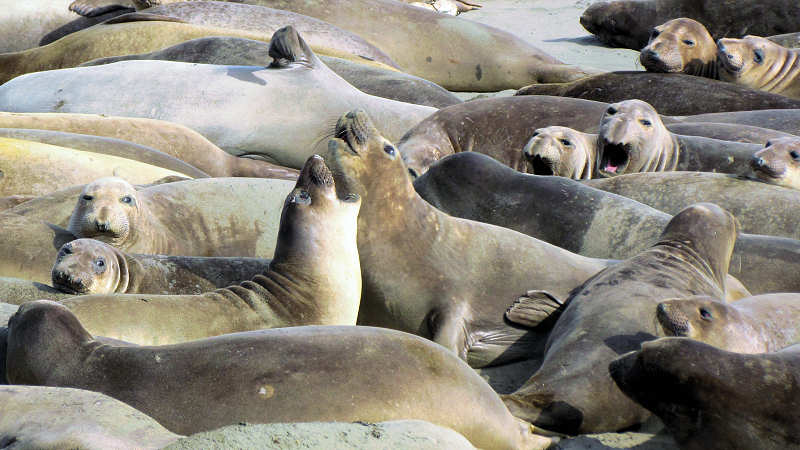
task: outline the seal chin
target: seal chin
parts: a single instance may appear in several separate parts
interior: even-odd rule
[[[629,162],[629,156],[631,144],[627,143],[614,143],[604,140],[601,143],[601,153],[602,155],[598,169],[603,174],[607,176],[614,176],[623,174]]]

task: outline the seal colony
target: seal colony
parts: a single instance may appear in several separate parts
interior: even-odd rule
[[[585,448],[598,442],[620,448],[797,448],[797,347],[800,343],[800,236],[797,225],[800,180],[800,125],[793,48],[800,30],[795,3],[730,1],[622,0],[589,4],[582,21],[606,40],[636,45],[637,53],[604,49],[569,30],[579,27],[580,4],[529,8],[504,0],[478,5],[466,0],[238,0],[77,0],[59,10],[35,0],[6,7],[0,66],[0,383],[13,383],[0,396],[0,446],[117,448],[272,444],[345,448],[387,447],[516,449]]]

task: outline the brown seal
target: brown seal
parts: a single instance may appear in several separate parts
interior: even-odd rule
[[[657,415],[680,446],[687,449],[753,449],[778,450],[797,448],[800,443],[797,432],[800,415],[797,400],[800,396],[800,344],[774,353],[754,354],[733,353],[687,338],[664,338],[643,344],[641,350],[623,356],[611,364],[608,369],[619,387],[628,395]]]
[[[765,148],[756,152],[751,162],[751,166],[757,178],[765,182],[795,189],[800,189],[800,138],[796,137],[772,139],[765,144]]]
[[[52,285],[62,291],[75,295],[123,293],[170,294],[198,294],[251,279],[268,269],[270,259],[233,257],[205,257],[129,254],[103,242],[92,239],[77,239],[63,245],[59,251],[52,269]],[[35,298],[53,298],[44,295]]]
[[[74,387],[100,392],[122,401],[148,415],[172,432],[190,434],[240,422],[260,423],[334,421],[377,421],[414,418],[447,427],[464,435],[474,445],[486,449],[545,448],[553,441],[531,434],[530,426],[513,418],[492,389],[477,373],[447,350],[427,340],[393,330],[367,327],[305,326],[231,334],[182,344],[156,347],[124,347],[101,344],[90,335],[75,316],[61,304],[37,300],[23,305],[9,321],[6,374],[10,383]],[[393,369],[386,371],[389,361]]]
[[[656,315],[659,322],[668,336],[688,337],[695,340],[704,342],[724,350],[742,353],[759,353],[774,352],[800,342],[800,293],[772,293],[744,298],[733,303],[726,303],[707,296],[695,297],[687,299],[668,299],[659,304]]]
[[[285,199],[274,257],[266,270],[249,281],[200,295],[153,295],[139,294],[93,295],[73,298],[63,302],[92,333],[141,344],[156,345],[175,343],[228,333],[266,328],[314,324],[355,325],[361,294],[361,279],[356,237],[356,225],[360,201],[357,195],[347,195],[342,201],[337,198],[333,178],[321,158],[315,155],[308,160],[295,187]],[[98,267],[96,258],[91,269],[103,271],[108,264]]]
[[[720,79],[740,85],[797,99],[800,98],[800,50],[788,49],[765,38],[749,35],[741,39],[733,39],[727,38],[718,40],[718,62]]]
[[[363,291],[358,324],[388,327],[417,334],[439,343],[476,367],[533,356],[540,352],[545,332],[530,332],[511,326],[503,320],[503,311],[519,294],[532,286],[543,289],[553,289],[563,296],[611,262],[583,257],[517,232],[496,226],[452,217],[439,211],[416,194],[398,150],[380,134],[363,111],[351,111],[339,120],[326,159],[336,179],[336,188],[359,194],[363,199],[358,228],[358,244],[362,267]]]
[[[577,288],[565,302],[540,290],[530,292],[511,307],[506,315],[512,321],[534,327],[550,316],[560,314],[549,336],[545,356],[541,366],[521,388],[502,398],[514,415],[543,428],[572,434],[618,430],[642,422],[650,413],[626,397],[614,384],[607,370],[608,364],[619,355],[639,348],[641,343],[663,335],[653,316],[656,305],[664,298],[677,298],[705,294],[721,298],[724,294],[726,276],[737,232],[735,217],[715,205],[702,203],[688,207],[672,218],[656,244],[646,251],[602,271]]]
[[[567,127],[552,126],[535,130],[522,152],[528,166],[525,172],[540,175],[552,175],[570,178],[578,180],[591,178],[594,171],[597,136],[579,131]]]
[[[692,122],[684,123],[671,123],[666,125],[667,129],[676,134],[691,136],[700,136],[714,139],[763,145],[767,141],[771,139],[785,137],[799,137],[793,134],[767,128],[742,124],[724,123]]]
[[[716,43],[703,25],[695,20],[683,17],[668,21],[652,29],[648,44],[640,51],[640,62],[649,72],[682,73],[714,79],[718,78],[716,65],[717,55]]]

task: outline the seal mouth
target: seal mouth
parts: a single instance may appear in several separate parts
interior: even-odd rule
[[[603,140],[601,146],[602,155],[599,167],[601,172],[609,176],[613,176],[621,174],[627,166],[629,161],[629,153],[631,148],[631,144],[625,143],[613,143]]]
[[[555,168],[554,170],[555,163],[552,161],[537,154],[527,158],[528,159],[533,169],[533,174],[538,175],[551,176],[555,174]]]
[[[689,337],[689,325],[688,320],[683,317],[676,317],[670,313],[667,305],[663,303],[659,303],[656,314],[658,321],[667,335],[682,337]]]
[[[772,179],[784,178],[786,174],[786,166],[779,168],[760,157],[754,157],[750,162],[750,167],[753,169],[757,176]]]
[[[81,295],[88,294],[90,291],[83,280],[79,279],[75,279],[68,274],[62,271],[52,271],[52,279],[53,287],[65,293],[75,295]]]
[[[367,142],[369,135],[369,120],[365,112],[361,110],[356,110],[345,113],[338,121],[335,129],[334,138],[342,140],[346,143],[349,150],[355,155],[359,155],[358,148],[364,146]]]
[[[304,166],[300,174],[298,184],[305,186],[312,185],[324,187],[334,186],[334,182],[333,175],[325,163],[322,157],[316,154],[311,156]]]
[[[651,50],[645,50],[640,53],[640,63],[644,66],[647,71],[657,73],[664,73],[679,72],[683,69],[679,67],[672,67],[665,62],[659,55]]]

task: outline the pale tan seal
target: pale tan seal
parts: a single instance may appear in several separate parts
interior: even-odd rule
[[[794,98],[800,98],[800,59],[798,55],[800,50],[788,49],[763,37],[748,35],[741,39],[733,39],[727,38],[718,40],[718,62],[720,79],[752,88]]]
[[[53,300],[60,300],[75,296],[59,290],[51,286],[41,283],[29,280],[11,277],[0,276],[0,302],[17,305],[21,304],[25,302],[45,298]],[[0,318],[0,327],[3,322]]]
[[[795,189],[800,189],[800,138],[786,138],[771,139],[765,144],[765,148],[754,153],[751,163],[752,169],[758,179],[765,182]]]
[[[523,154],[527,163],[527,172],[539,175],[555,175],[579,180],[591,178],[594,171],[596,152],[597,135],[581,132],[568,127],[550,126],[550,127],[536,129],[523,149]]]
[[[702,24],[690,18],[683,17],[668,21],[652,29],[648,44],[640,51],[640,63],[649,71],[653,72],[682,73],[714,79],[718,78],[716,65],[717,55],[717,48],[714,40]]]
[[[511,415],[488,384],[478,374],[449,351],[425,339],[397,331],[370,327],[305,326],[231,334],[177,345],[154,347],[123,347],[98,343],[65,306],[45,300],[25,303],[9,321],[6,374],[10,383],[74,387],[93,390],[121,400],[157,420],[171,432],[190,434],[240,422],[261,423],[329,421],[359,421],[374,422],[398,419],[419,419],[456,430],[478,447],[489,449],[546,448],[553,440],[531,434],[530,425],[517,420]]]

